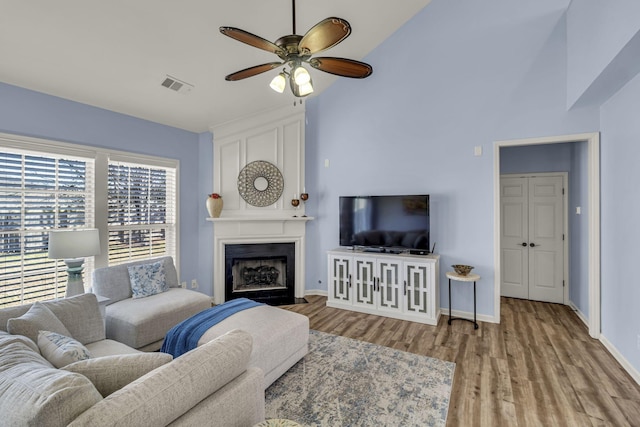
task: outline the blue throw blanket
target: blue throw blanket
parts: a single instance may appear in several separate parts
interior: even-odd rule
[[[198,341],[207,330],[211,327],[237,312],[264,304],[260,303],[244,298],[240,298],[229,301],[196,314],[178,324],[169,330],[162,345],[161,352],[172,354],[175,358],[197,347]]]

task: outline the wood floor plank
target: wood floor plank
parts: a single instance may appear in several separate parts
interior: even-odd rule
[[[326,307],[326,297],[307,296],[308,303],[282,307],[309,316],[310,328],[456,363],[447,426],[501,426],[516,427],[541,426],[640,426],[640,387],[598,341],[590,338],[586,326],[568,306],[507,298],[501,298],[501,324],[482,323],[476,331],[470,322],[457,321],[447,325],[448,316],[443,313],[436,327],[422,324]]]

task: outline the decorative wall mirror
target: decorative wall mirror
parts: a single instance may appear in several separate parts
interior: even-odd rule
[[[255,161],[246,165],[241,171],[238,177],[238,190],[240,195],[248,204],[258,207],[265,207],[274,204],[282,195],[284,184],[283,176],[279,169],[273,164],[266,161]]]

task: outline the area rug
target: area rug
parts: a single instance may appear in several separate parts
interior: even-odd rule
[[[307,426],[445,426],[455,364],[437,359],[413,354],[356,340],[311,330],[310,335],[309,352],[306,356],[266,390],[266,418],[280,418],[292,420]]]

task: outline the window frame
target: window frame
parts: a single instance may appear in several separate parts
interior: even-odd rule
[[[175,169],[175,187],[174,191],[175,199],[175,247],[174,262],[179,275],[180,269],[179,263],[180,255],[180,199],[179,195],[180,181],[180,161],[175,159],[129,152],[114,149],[102,148],[50,139],[38,138],[4,133],[0,133],[0,150],[7,148],[13,151],[21,151],[25,153],[34,152],[44,155],[50,154],[55,156],[64,155],[76,158],[82,158],[93,159],[94,163],[93,197],[94,203],[94,227],[99,229],[100,237],[101,254],[93,257],[93,268],[108,267],[108,173],[109,161],[117,161],[145,165],[145,166]],[[84,274],[85,284],[90,283],[90,279],[93,269],[85,268]],[[89,259],[85,267],[92,266]]]

